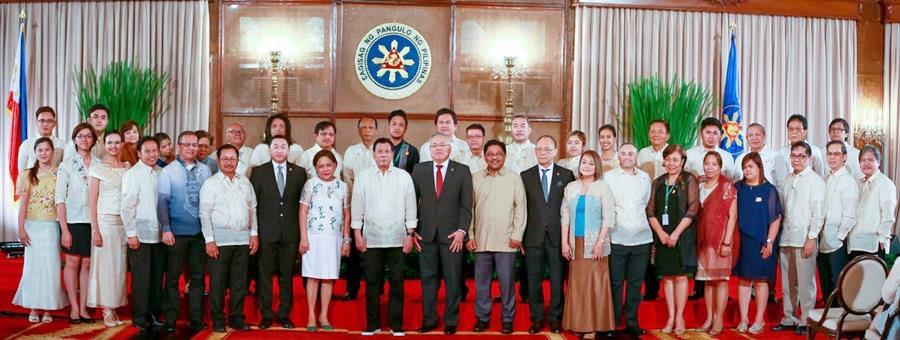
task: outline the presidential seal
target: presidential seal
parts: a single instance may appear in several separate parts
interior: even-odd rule
[[[384,23],[373,28],[363,36],[356,51],[355,60],[355,69],[361,83],[369,92],[379,97],[393,100],[406,98],[421,88],[429,76],[431,64],[431,51],[424,37],[412,27],[401,23]]]

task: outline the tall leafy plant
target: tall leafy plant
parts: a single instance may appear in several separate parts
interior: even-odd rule
[[[619,100],[623,109],[622,113],[616,115],[617,124],[619,129],[626,138],[630,138],[639,149],[650,145],[648,133],[650,122],[659,119],[667,121],[670,127],[670,135],[669,144],[679,144],[687,148],[693,145],[701,121],[716,108],[717,102],[708,89],[693,82],[686,82],[676,77],[668,81],[662,80],[655,75],[650,77],[640,78],[626,85],[625,91],[619,90]]]
[[[169,83],[168,73],[157,71],[151,68],[141,68],[130,62],[114,62],[103,69],[99,74],[91,67],[75,72],[74,81],[78,107],[82,116],[86,121],[89,108],[97,104],[103,104],[109,108],[109,120],[108,129],[116,129],[129,120],[134,120],[143,131],[145,126],[167,111],[170,107],[161,98]]]

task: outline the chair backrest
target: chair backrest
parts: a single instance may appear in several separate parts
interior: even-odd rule
[[[881,289],[887,277],[887,270],[883,261],[876,256],[872,255],[857,256],[847,264],[842,271],[838,283],[839,297],[843,306],[850,312],[856,314],[866,314],[872,312],[875,308],[881,304]]]

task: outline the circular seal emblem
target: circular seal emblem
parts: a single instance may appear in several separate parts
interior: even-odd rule
[[[356,51],[355,60],[355,69],[361,83],[369,92],[379,97],[393,100],[406,98],[416,92],[426,82],[430,72],[431,60],[431,51],[424,37],[412,27],[401,23],[384,23],[373,28],[363,36]]]

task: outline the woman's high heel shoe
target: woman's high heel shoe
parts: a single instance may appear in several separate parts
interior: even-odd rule
[[[667,321],[666,325],[662,330],[661,328],[661,332],[668,334],[672,333],[673,328],[674,320],[673,318],[669,318]]]
[[[108,309],[104,309],[102,314],[103,316],[103,322],[105,326],[110,327],[116,327],[117,325],[114,315],[113,311]]]

